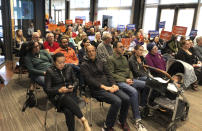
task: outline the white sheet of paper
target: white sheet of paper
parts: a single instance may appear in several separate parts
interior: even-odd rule
[[[168,83],[169,80],[167,80],[167,81],[159,77],[156,77],[152,78],[162,83]]]
[[[169,83],[167,87],[167,88],[169,91],[178,92],[177,88],[173,83]]]

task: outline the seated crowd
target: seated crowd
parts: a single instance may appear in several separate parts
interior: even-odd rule
[[[48,32],[46,35],[46,40],[41,44],[41,37],[39,32],[33,32],[31,41],[27,42],[20,30],[16,32],[16,38],[20,59],[20,64],[25,66],[29,72],[29,76],[32,80],[41,85],[52,103],[60,110],[64,112],[67,126],[69,131],[75,131],[75,126],[74,115],[76,115],[83,124],[86,131],[90,131],[91,130],[86,119],[80,109],[74,98],[77,87],[82,88],[87,86],[90,90],[91,96],[99,101],[105,102],[111,105],[107,114],[107,117],[102,131],[112,131],[117,117],[120,127],[123,131],[129,131],[130,128],[127,122],[128,111],[130,104],[132,109],[133,117],[135,121],[135,126],[138,131],[146,131],[146,129],[142,122],[139,110],[145,107],[147,103],[148,90],[146,86],[146,82],[149,72],[144,66],[147,65],[166,71],[166,62],[171,58],[175,58],[192,65],[198,80],[192,85],[192,89],[197,90],[197,83],[202,84],[201,78],[202,78],[201,68],[202,54],[202,37],[197,37],[196,39],[197,45],[193,46],[193,40],[185,40],[177,41],[177,36],[173,35],[170,41],[161,40],[157,35],[154,39],[147,38],[144,34],[142,28],[138,31],[132,30],[122,32],[106,27],[102,31],[95,27],[88,28],[80,26],[68,26],[68,27],[65,33],[61,33],[60,29],[58,29],[54,32]],[[121,38],[131,38],[131,44],[127,50],[121,41]],[[155,76],[161,76],[156,72],[150,72]],[[29,94],[32,94],[34,89],[30,87]]]

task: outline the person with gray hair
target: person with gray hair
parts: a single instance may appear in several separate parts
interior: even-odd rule
[[[103,39],[102,43],[99,44],[97,48],[97,56],[100,60],[101,59],[106,62],[108,58],[108,57],[113,55],[113,47],[111,43],[112,41],[112,35],[110,33],[106,32],[104,34],[103,32],[102,41]]]
[[[196,38],[197,45],[195,46],[194,47],[195,54],[196,54],[200,61],[202,61],[202,36]]]
[[[54,41],[54,37],[53,33],[50,33],[46,34],[46,40],[43,45],[45,46],[43,47],[49,51],[47,52],[54,52],[58,47],[59,49],[59,44],[58,43]]]
[[[101,37],[101,33],[99,32],[97,32],[95,33],[95,37],[94,41],[91,41],[91,44],[97,48],[100,43],[102,42]]]

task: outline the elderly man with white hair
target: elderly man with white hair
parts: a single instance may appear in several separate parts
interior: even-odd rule
[[[111,43],[112,41],[112,35],[110,33],[106,32],[107,33],[103,33],[102,40],[103,40],[102,43],[99,44],[97,48],[97,56],[100,60],[101,59],[106,62],[108,58],[108,57],[113,55],[113,47]]]
[[[97,48],[100,43],[102,42],[101,37],[101,33],[100,32],[96,32],[94,41],[91,41],[91,45],[95,46]]]
[[[54,41],[54,37],[53,33],[47,33],[46,36],[46,40],[43,45],[45,46],[43,47],[49,51],[50,52],[54,52],[58,47],[59,49],[59,44],[58,43]]]
[[[198,57],[201,62],[202,60],[202,36],[196,38],[197,45],[194,47],[195,53]]]

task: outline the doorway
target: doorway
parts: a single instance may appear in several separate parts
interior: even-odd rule
[[[54,12],[55,23],[57,24],[61,21],[63,21],[62,16],[62,10],[61,9],[57,10],[59,9],[55,9]]]

